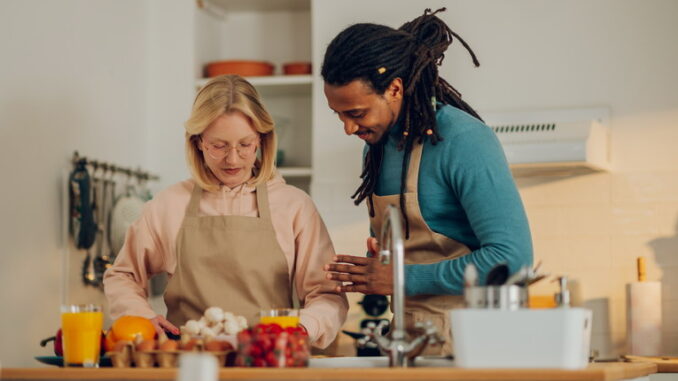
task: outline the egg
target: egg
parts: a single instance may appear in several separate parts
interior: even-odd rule
[[[113,352],[123,352],[127,347],[131,346],[131,342],[130,342],[126,340],[120,340],[116,342],[113,348]]]
[[[198,339],[190,339],[183,343],[182,344],[181,349],[188,351],[197,350],[199,346],[200,342]]]
[[[220,341],[216,340],[211,340],[207,342],[206,342],[204,347],[206,351],[218,352],[222,351],[222,345]]]
[[[136,345],[136,350],[140,352],[145,352],[154,350],[156,346],[156,344],[155,340],[143,340]]]
[[[173,340],[169,339],[159,343],[158,349],[162,351],[176,351],[178,348],[179,343],[175,340]]]

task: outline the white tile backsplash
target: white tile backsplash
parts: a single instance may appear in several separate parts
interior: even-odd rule
[[[566,274],[577,283],[577,292],[585,306],[594,309],[592,348],[597,349],[602,357],[613,357],[626,352],[626,285],[637,279],[636,258],[642,256],[646,258],[647,280],[661,280],[663,289],[663,310],[665,341],[664,345],[666,353],[678,353],[678,325],[678,169],[674,171],[642,172],[625,173],[621,171],[560,179],[535,178],[521,179],[517,181],[527,212],[533,236],[535,260],[542,260],[544,270],[555,275]],[[545,294],[558,289],[551,284],[545,283],[533,286],[532,294]]]

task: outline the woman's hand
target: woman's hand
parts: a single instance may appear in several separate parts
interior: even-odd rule
[[[179,329],[170,322],[164,317],[160,315],[156,315],[156,317],[150,319],[154,326],[158,335],[161,335],[165,330],[173,334],[177,335],[180,333]]]
[[[381,263],[377,255],[379,251],[379,245],[377,241],[374,237],[367,238],[367,247],[372,257],[361,257],[346,255],[338,255],[334,257],[335,263],[327,264],[324,269],[328,272],[326,276],[327,279],[351,283],[339,286],[335,289],[339,292],[360,292],[366,294],[372,294],[391,295],[393,291],[393,270],[391,264],[386,265]]]

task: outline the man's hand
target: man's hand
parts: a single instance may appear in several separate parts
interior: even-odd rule
[[[180,333],[179,329],[170,322],[164,317],[160,315],[156,315],[156,317],[150,319],[154,326],[158,335],[159,335],[164,331],[168,331],[173,334],[177,335]]]
[[[379,251],[379,245],[375,238],[371,237],[367,239],[367,245],[369,252],[373,255],[370,257],[361,257],[346,255],[338,255],[334,257],[334,263],[325,265],[325,271],[327,271],[327,279],[350,283],[337,287],[337,292],[360,292],[366,294],[370,294],[391,295],[393,291],[393,270],[391,264],[385,265],[380,262],[377,255]]]

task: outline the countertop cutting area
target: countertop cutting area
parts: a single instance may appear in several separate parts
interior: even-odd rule
[[[491,380],[519,381],[517,380],[602,381],[648,379],[649,375],[658,372],[657,364],[637,362],[639,363],[595,363],[582,370],[538,369],[475,369],[453,368],[415,368],[403,369],[381,368],[366,369],[350,368],[324,369],[302,368],[275,369],[271,368],[222,368],[219,373],[219,380],[399,380],[474,380],[478,381]],[[59,368],[7,368],[0,370],[0,379],[7,380],[175,380],[178,369],[99,368],[95,369]]]

